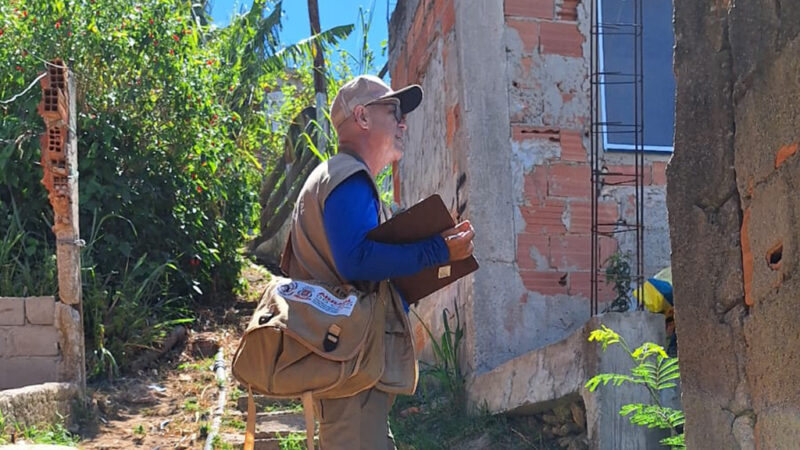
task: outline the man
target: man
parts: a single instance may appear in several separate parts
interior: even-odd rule
[[[367,239],[366,234],[385,219],[374,178],[385,167],[403,156],[403,136],[406,129],[405,116],[420,104],[423,93],[418,84],[394,91],[379,78],[367,75],[354,78],[340,89],[333,101],[330,116],[339,138],[339,153],[315,169],[303,187],[294,210],[291,232],[292,256],[283,264],[289,276],[296,279],[311,279],[336,284],[388,283],[388,278],[413,274],[427,267],[467,258],[472,254],[474,231],[468,221],[438,235],[415,243],[400,245],[383,244]],[[318,400],[315,413],[320,423],[320,442],[322,450],[394,448],[388,428],[387,418],[394,394],[413,394],[417,383],[418,371],[406,303],[394,289],[379,289],[379,300],[387,303],[384,329],[385,367],[383,376],[375,387],[348,398]]]

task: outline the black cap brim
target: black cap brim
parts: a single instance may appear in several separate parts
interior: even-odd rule
[[[407,114],[417,108],[421,102],[423,97],[423,91],[420,85],[413,84],[405,87],[386,95],[380,98],[397,98],[400,102],[400,106],[403,114]]]

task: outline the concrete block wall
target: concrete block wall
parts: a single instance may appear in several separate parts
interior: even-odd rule
[[[565,338],[589,320],[591,191],[588,155],[589,143],[589,22],[588,3],[578,0],[400,0],[389,27],[390,71],[394,87],[419,82],[427,94],[420,109],[409,116],[405,156],[394,168],[395,196],[402,207],[438,192],[455,215],[472,220],[477,229],[476,253],[483,268],[475,275],[427,299],[416,310],[438,335],[442,308],[458,300],[466,326],[464,357],[466,372],[481,374],[522,354]],[[669,264],[669,241],[665,201],[665,157],[649,157],[645,170],[647,206],[646,267],[649,276]],[[633,189],[608,187],[599,201],[602,221],[634,220]],[[604,259],[617,251],[633,251],[635,240],[624,236],[620,239],[601,238],[601,254]],[[631,154],[603,154],[607,170],[634,173]],[[601,285],[601,299],[611,300],[613,292]],[[418,343],[426,344],[425,331],[417,324]]]
[[[66,381],[74,381],[75,366],[80,362],[72,354],[72,347],[81,338],[77,330],[77,313],[72,313],[73,308],[56,301],[51,295],[43,297],[0,297],[0,390],[21,387],[45,382]]]

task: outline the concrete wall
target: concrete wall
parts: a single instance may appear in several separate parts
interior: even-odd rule
[[[668,202],[672,243],[676,323],[681,342],[679,349],[688,448],[797,448],[800,430],[800,352],[793,341],[800,333],[797,311],[800,280],[796,275],[800,218],[800,197],[797,193],[800,170],[798,118],[800,114],[800,3],[757,0],[751,2],[675,0],[675,70],[677,83],[675,153],[667,172],[669,184]]]
[[[390,69],[394,87],[420,82],[426,95],[421,108],[408,117],[409,130],[405,157],[394,169],[397,202],[406,207],[433,193],[439,193],[455,215],[472,220],[477,232],[476,253],[482,267],[475,275],[427,299],[416,309],[426,322],[438,327],[441,309],[457,300],[466,322],[465,366],[468,372],[483,373],[526,352],[557,342],[582,326],[589,317],[591,192],[588,156],[589,140],[589,22],[588,3],[577,0],[400,0],[389,27]],[[648,213],[646,241],[646,270],[649,276],[670,263],[664,188],[666,158],[652,157],[645,167]],[[600,200],[601,221],[635,218],[631,188],[606,188]],[[633,250],[633,237],[600,239],[603,260],[618,250]],[[604,154],[609,170],[633,173],[631,154]],[[602,300],[613,299],[611,291],[602,285]],[[425,332],[417,325],[418,341],[425,343]]]
[[[79,330],[79,319],[77,311],[69,306],[56,301],[54,297],[0,297],[0,390],[27,386],[40,383],[62,381],[74,382],[78,380],[81,366],[80,347],[83,338]]]

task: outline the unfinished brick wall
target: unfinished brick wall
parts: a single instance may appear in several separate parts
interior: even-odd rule
[[[454,215],[472,220],[477,230],[476,254],[483,268],[473,277],[427,299],[417,310],[425,321],[437,327],[442,309],[457,299],[467,323],[466,350],[467,369],[480,373],[533,349],[559,341],[578,328],[589,318],[591,192],[588,156],[589,85],[588,4],[578,0],[400,0],[390,25],[390,70],[394,87],[419,82],[426,91],[422,106],[407,118],[409,129],[404,159],[394,167],[395,196],[399,204],[408,206],[433,193],[440,193]],[[645,169],[645,199],[648,210],[645,266],[649,276],[670,263],[665,201],[665,157],[649,157]],[[635,220],[633,188],[608,186],[599,200],[601,221]],[[617,238],[601,237],[601,258],[636,248],[633,236]],[[632,154],[610,153],[603,156],[609,172],[634,173]],[[603,284],[601,298],[610,301],[612,292]],[[425,342],[425,332],[418,326],[418,341]]]
[[[75,340],[80,337],[76,323],[76,313],[72,308],[57,301],[54,297],[0,297],[0,390],[53,381],[76,381],[76,369]]]

